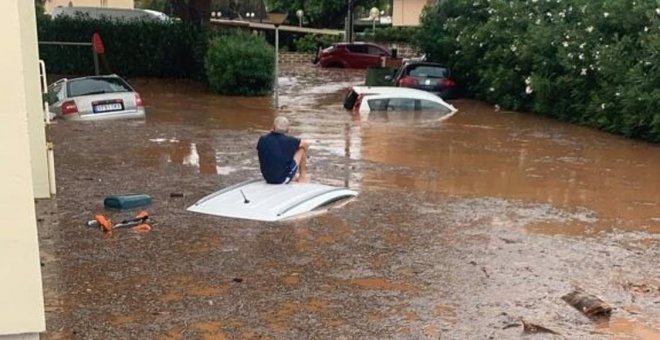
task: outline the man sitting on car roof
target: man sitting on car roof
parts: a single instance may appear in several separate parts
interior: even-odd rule
[[[287,135],[289,131],[289,122],[287,117],[279,116],[275,118],[271,132],[260,137],[257,146],[260,168],[263,176],[267,183],[274,184],[288,184],[293,180],[303,182],[309,181],[306,172],[306,159],[309,148],[309,142]]]

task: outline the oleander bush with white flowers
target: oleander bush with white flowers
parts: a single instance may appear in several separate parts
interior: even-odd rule
[[[416,42],[431,60],[449,64],[469,95],[515,110],[528,110],[564,120],[590,126],[631,137],[660,142],[660,0],[466,0],[450,0],[425,9]]]

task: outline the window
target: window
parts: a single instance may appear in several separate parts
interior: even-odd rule
[[[352,53],[356,53],[367,54],[369,50],[368,51],[368,46],[364,45],[346,45],[347,49]]]
[[[409,98],[390,98],[387,107],[387,111],[414,111],[420,109],[420,100]]]
[[[448,70],[442,67],[422,65],[414,65],[409,67],[407,73],[408,75],[416,77],[444,78],[448,77]]]
[[[389,53],[386,51],[380,48],[373,46],[367,46],[368,48],[368,53],[372,55],[383,56],[389,56]]]
[[[64,95],[62,92],[62,86],[63,85],[59,84],[48,88],[47,99],[49,105],[53,105],[55,103],[64,99]]]
[[[427,100],[421,100],[421,110],[425,112],[447,114],[451,112],[451,110],[445,106],[435,102]]]
[[[114,77],[100,77],[96,78],[88,78],[70,81],[68,83],[68,93],[69,97],[73,97],[97,94],[120,92],[131,92],[133,91],[127,83],[120,78]]]

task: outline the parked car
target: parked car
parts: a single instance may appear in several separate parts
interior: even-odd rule
[[[145,9],[110,8],[108,7],[88,7],[66,6],[59,6],[52,9],[51,18],[56,19],[66,17],[72,18],[79,17],[93,19],[107,19],[117,21],[127,21],[136,20],[151,21],[170,22],[173,20],[164,13],[158,11]]]
[[[441,64],[437,63],[421,61],[411,61],[401,65],[397,70],[393,76],[386,76],[386,80],[390,80],[394,86],[413,88],[431,92],[443,98],[448,99],[456,97],[457,93],[457,85],[451,76],[451,70],[447,67]]]
[[[47,100],[51,114],[58,118],[77,120],[95,120],[115,118],[143,118],[145,114],[144,104],[139,94],[124,80],[116,75],[107,75],[105,76],[93,76],[70,79],[61,79],[48,86]]]
[[[436,95],[425,91],[408,88],[400,88],[389,86],[353,86],[346,96],[343,105],[345,109],[350,110],[355,114],[360,116],[360,120],[389,119],[393,118],[400,119],[445,119],[457,112],[457,109]]]
[[[319,49],[313,63],[318,64],[323,67],[356,68],[378,67],[381,66],[383,57],[392,58],[391,52],[379,45],[366,42],[355,42],[351,43],[345,42],[339,42],[325,49]]]

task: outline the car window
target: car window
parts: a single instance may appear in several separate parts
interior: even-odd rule
[[[451,110],[445,106],[436,102],[431,101],[427,100],[421,100],[421,110],[425,112],[436,113],[447,114],[451,112]]]
[[[421,109],[420,100],[416,99],[408,98],[385,98],[381,99],[373,99],[366,101],[371,111],[413,111]]]
[[[366,54],[369,52],[368,47],[369,46],[361,45],[346,45],[347,49],[352,53],[357,53]]]
[[[385,56],[389,55],[388,54],[386,51],[380,48],[373,46],[368,46],[368,53],[372,55]]]
[[[446,78],[448,75],[448,70],[443,67],[423,65],[413,65],[408,68],[407,73],[408,75],[418,77],[442,78]]]
[[[120,78],[112,77],[100,77],[98,78],[88,78],[69,81],[67,85],[68,89],[68,97],[74,97],[95,94],[123,92],[131,92],[133,91],[129,85],[125,81]]]
[[[386,111],[387,109],[388,99],[373,99],[367,101],[370,111]]]
[[[418,99],[406,98],[391,98],[388,103],[387,110],[390,111],[410,111],[419,110],[420,106],[420,102]]]
[[[49,105],[51,105],[55,103],[64,99],[64,95],[62,89],[62,85],[60,84],[58,85],[52,85],[48,88],[47,95],[47,100]]]

